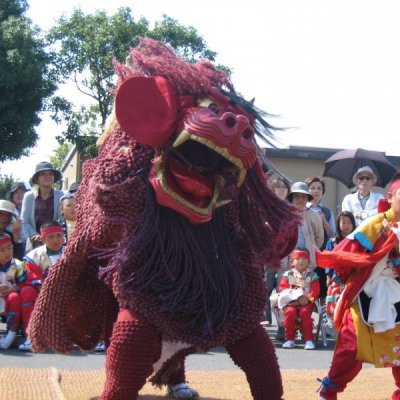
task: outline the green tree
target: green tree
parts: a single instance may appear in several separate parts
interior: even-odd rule
[[[35,128],[40,122],[39,114],[45,107],[45,99],[55,91],[54,77],[49,67],[50,59],[45,50],[45,44],[38,27],[33,26],[32,22],[24,15],[28,5],[25,0],[0,0],[0,134],[1,141],[0,152],[0,162],[9,159],[15,159],[27,154],[28,149],[35,145],[38,137]]]
[[[131,9],[127,7],[122,7],[114,15],[109,16],[103,11],[97,11],[93,14],[85,14],[77,8],[69,18],[62,17],[50,31],[48,35],[48,40],[57,51],[54,52],[54,65],[63,82],[73,81],[78,91],[89,100],[76,108],[72,102],[63,96],[56,96],[52,98],[53,117],[56,122],[65,121],[67,128],[58,138],[61,144],[65,141],[79,144],[84,150],[88,137],[98,137],[104,127],[112,109],[113,101],[112,90],[115,86],[115,74],[112,62],[113,58],[124,62],[130,48],[138,44],[138,36],[148,36],[169,43],[177,52],[190,61],[202,59],[214,60],[216,53],[208,49],[204,40],[193,27],[184,27],[175,20],[165,16],[150,29],[148,21],[144,18],[134,19]],[[93,151],[93,141],[92,141],[90,146]]]
[[[50,157],[50,162],[53,166],[55,169],[60,170],[65,158],[69,151],[72,145],[66,142],[62,144],[55,150],[54,151],[54,155]]]
[[[7,193],[11,188],[12,184],[16,181],[15,180],[12,176],[4,175],[0,174],[0,199],[5,199],[5,197]]]

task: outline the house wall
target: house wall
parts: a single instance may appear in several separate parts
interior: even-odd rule
[[[80,181],[81,172],[80,157],[76,147],[74,145],[70,150],[65,159],[60,169],[63,176],[62,185],[62,190],[67,190],[73,182]]]

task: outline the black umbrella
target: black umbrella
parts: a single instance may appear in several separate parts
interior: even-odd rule
[[[330,177],[338,180],[350,188],[354,186],[353,180],[353,176],[358,169],[365,166],[369,166],[374,172],[377,178],[376,186],[385,187],[397,171],[395,166],[385,157],[384,153],[359,148],[357,149],[342,150],[334,154],[325,161],[325,168],[323,176]]]

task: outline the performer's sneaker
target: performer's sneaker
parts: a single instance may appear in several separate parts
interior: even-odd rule
[[[27,337],[25,341],[17,347],[21,351],[30,352],[31,350],[31,345],[29,337]]]
[[[288,349],[296,347],[295,346],[295,341],[291,340],[287,340],[286,342],[282,344],[282,348],[288,348]]]
[[[179,383],[181,384],[173,385],[167,385],[167,393],[170,397],[178,399],[191,399],[199,397],[199,395],[198,391],[190,387],[187,384],[183,383]]]
[[[104,341],[100,341],[102,342],[99,342],[96,346],[94,350],[100,352],[104,352],[105,350],[105,345]]]
[[[315,348],[315,343],[314,345],[313,341],[309,340],[307,341],[306,341],[304,349],[307,350],[314,350]]]

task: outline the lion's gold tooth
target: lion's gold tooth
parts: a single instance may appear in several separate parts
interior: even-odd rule
[[[243,169],[241,169],[240,172],[237,183],[237,187],[240,187],[243,183],[246,176],[247,171]]]
[[[176,148],[178,147],[187,141],[191,138],[191,134],[189,131],[185,130],[183,130],[179,135],[173,144],[173,147]]]
[[[228,199],[226,200],[217,201],[215,204],[216,209],[217,208],[223,206],[232,202],[233,201]]]

